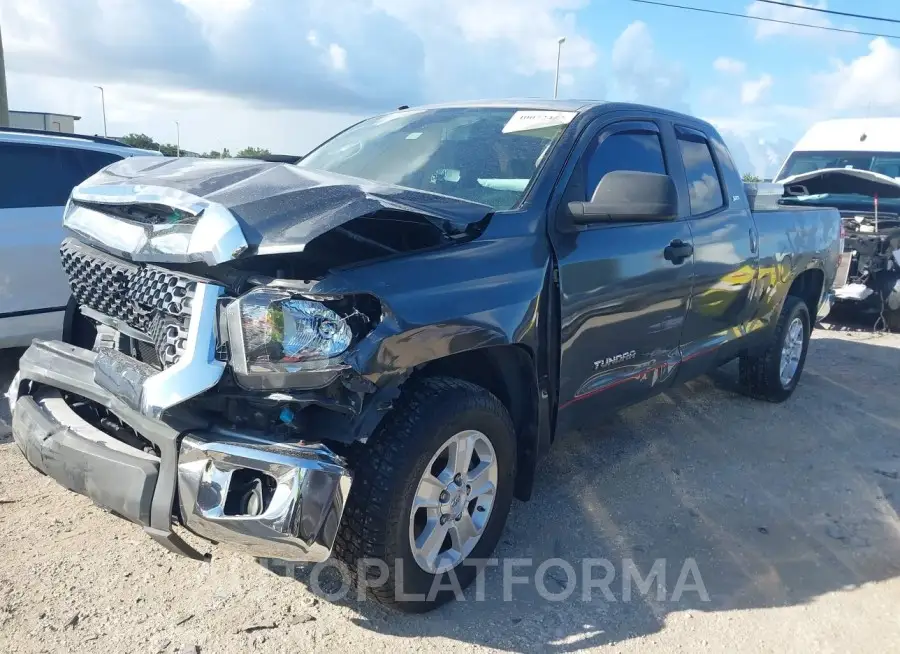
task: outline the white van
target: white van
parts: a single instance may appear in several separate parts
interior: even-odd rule
[[[70,294],[67,279],[61,267],[59,247],[64,237],[62,222],[64,208],[72,188],[108,164],[130,156],[161,156],[159,152],[131,148],[113,139],[0,127],[0,274],[0,348],[26,346],[35,338],[59,338],[62,332],[65,310]]]
[[[814,124],[797,143],[774,178],[775,183],[787,178],[824,169],[847,168],[870,171],[894,178],[900,178],[900,117],[860,119],[837,119],[824,121]]]
[[[841,212],[845,236],[844,254],[835,287],[837,304],[850,304],[874,317],[876,326],[887,326],[893,331],[900,331],[900,117],[830,120],[814,124],[796,145],[773,180],[784,185],[789,197],[781,200],[790,204],[835,207]]]

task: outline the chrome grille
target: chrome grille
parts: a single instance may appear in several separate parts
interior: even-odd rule
[[[147,265],[139,265],[117,259],[72,239],[67,239],[61,246],[62,265],[68,277],[71,290],[79,303],[125,324],[144,335],[153,343],[159,363],[164,367],[177,363],[184,349],[197,281],[170,271]]]

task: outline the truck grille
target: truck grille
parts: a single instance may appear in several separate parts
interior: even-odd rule
[[[121,260],[84,245],[73,239],[67,239],[61,246],[62,265],[68,277],[72,292],[79,303],[126,324],[149,338],[153,344],[157,359],[144,362],[164,367],[174,364],[179,360],[185,347],[192,303],[197,281],[170,271],[147,265],[139,265]],[[146,348],[139,348],[142,360],[149,357]]]

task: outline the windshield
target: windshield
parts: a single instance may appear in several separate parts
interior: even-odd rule
[[[298,165],[410,188],[438,193],[485,204],[497,210],[511,209],[517,205],[552,145],[574,116],[574,112],[518,110],[514,108],[476,108],[408,109],[369,119],[346,130],[312,151]]]
[[[788,177],[818,170],[833,168],[846,168],[876,172],[900,180],[900,152],[820,151],[795,151],[789,157],[784,166],[782,171],[774,181],[778,182]],[[844,210],[871,211],[873,207],[874,197],[863,193],[824,193],[819,195],[797,196],[784,201],[790,204],[807,204],[836,207]],[[879,202],[882,209],[894,212],[900,211],[900,199],[890,198],[880,198]]]
[[[805,152],[792,152],[775,182],[791,176],[829,168],[846,168],[876,172],[894,178],[900,178],[900,152],[847,152],[837,151]]]

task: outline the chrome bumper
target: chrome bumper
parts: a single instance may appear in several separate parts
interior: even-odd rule
[[[294,561],[324,561],[330,555],[351,483],[348,471],[342,466],[339,458],[323,445],[300,446],[285,444],[217,441],[205,442],[189,435],[182,440],[178,469],[179,505],[185,526],[196,534],[214,541],[236,546],[250,555]],[[235,474],[249,471],[266,491],[258,515],[229,513],[229,504],[239,499],[228,495],[241,492],[235,486]]]
[[[351,483],[349,472],[341,458],[320,444],[279,444],[256,440],[241,434],[212,432],[205,423],[165,422],[151,418],[94,382],[96,353],[54,341],[36,341],[21,358],[20,370],[7,395],[11,407],[14,440],[30,463],[65,487],[91,498],[95,503],[136,524],[169,549],[199,559],[206,558],[172,531],[173,517],[197,535],[257,556],[297,561],[323,561],[330,555]],[[104,406],[155,446],[151,454],[128,445],[81,419],[61,398],[59,390],[77,394]],[[255,480],[264,491],[251,511],[237,496],[243,480]]]

